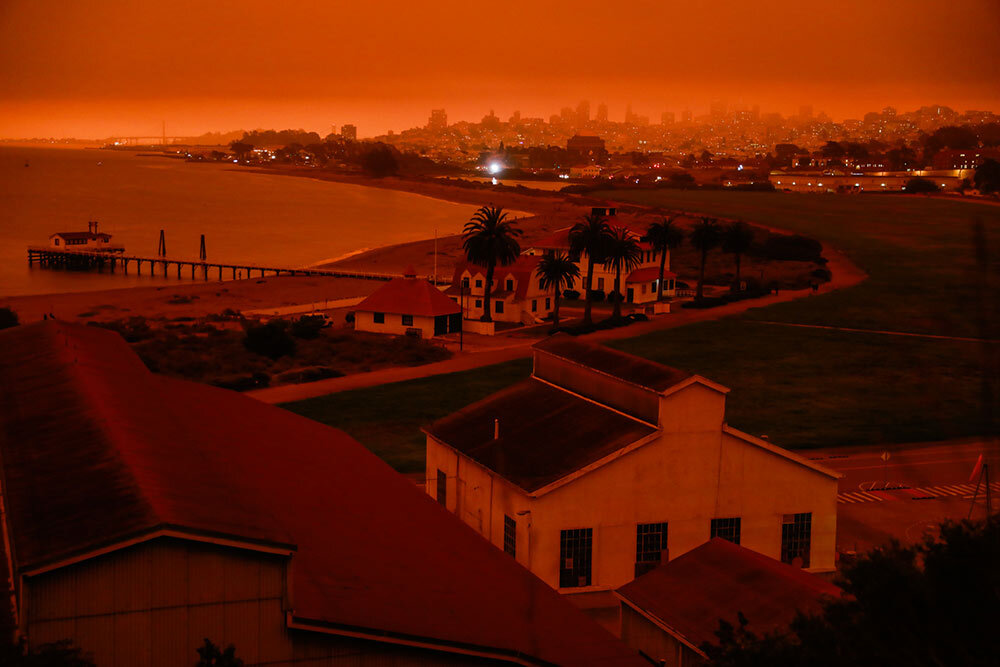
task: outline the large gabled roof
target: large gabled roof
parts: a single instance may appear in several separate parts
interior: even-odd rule
[[[424,430],[431,436],[495,472],[530,494],[655,433],[656,429],[652,426],[534,378],[530,378],[434,422]],[[494,437],[498,428],[499,438]]]
[[[797,612],[818,613],[824,596],[839,597],[841,589],[817,576],[720,538],[714,539],[641,576],[616,591],[620,598],[693,648],[699,647],[703,642],[715,642],[720,619],[738,625],[737,615],[742,612],[749,621],[748,628],[759,635],[787,628]]]
[[[566,334],[557,334],[533,345],[534,349],[591,369],[637,386],[661,393],[690,379],[696,377],[690,372],[668,366],[604,346],[583,341]]]
[[[294,622],[319,625],[329,631],[392,641],[415,641],[445,650],[460,646],[499,656],[567,665],[637,664],[636,657],[576,608],[344,433],[234,392],[150,374],[124,341],[112,331],[57,322],[46,322],[0,331],[0,465],[15,578],[119,547],[166,530],[194,539],[205,536],[236,545],[293,551]]]
[[[432,317],[461,313],[459,305],[426,280],[409,276],[391,280],[366,298],[357,306],[356,310]]]

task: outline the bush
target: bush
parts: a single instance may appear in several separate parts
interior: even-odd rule
[[[5,307],[0,309],[0,329],[4,329],[13,327],[19,325],[19,319],[17,313],[9,308]]]
[[[590,300],[596,302],[600,302],[605,300],[605,292],[602,290],[589,290],[588,296]]]
[[[828,281],[832,279],[832,273],[829,269],[823,268],[817,268],[810,273],[812,277],[822,281]]]
[[[293,355],[296,347],[295,342],[286,330],[286,324],[279,320],[274,320],[265,325],[252,326],[247,329],[244,344],[250,351],[274,360],[286,355]]]
[[[350,312],[345,315],[345,322],[350,324],[355,322],[355,314],[354,312]]]
[[[772,234],[766,240],[762,249],[762,254],[766,259],[785,261],[800,261],[820,263],[822,259],[822,244],[814,239],[799,235]]]
[[[117,332],[126,341],[130,343],[134,343],[149,339],[153,337],[154,333],[144,317],[135,316],[124,320],[118,320],[106,322],[88,322],[87,326],[94,326],[111,330]]]
[[[611,290],[607,295],[607,301],[610,303],[614,303],[616,299],[620,301],[624,301],[623,296],[618,292]]]
[[[938,191],[938,187],[931,181],[923,178],[916,177],[908,180],[903,188],[909,193],[930,193]]]
[[[580,293],[578,290],[568,289],[563,292],[563,298],[569,300],[576,300],[580,298]]]
[[[314,315],[307,315],[299,318],[293,322],[290,328],[291,335],[297,338],[310,340],[317,338],[320,334],[321,329],[327,326],[326,320],[322,316]]]

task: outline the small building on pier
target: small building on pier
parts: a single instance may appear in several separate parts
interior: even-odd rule
[[[98,233],[98,221],[89,221],[87,232],[59,232],[52,234],[49,238],[51,247],[61,249],[82,250],[104,252],[124,252],[124,246],[111,244],[112,235],[105,233]]]

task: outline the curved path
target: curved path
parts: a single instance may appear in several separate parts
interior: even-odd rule
[[[419,366],[390,368],[301,384],[284,385],[249,391],[247,395],[263,402],[274,404],[292,402],[344,391],[462,371],[528,357],[531,353],[530,346],[542,338],[512,338],[510,345],[491,347],[481,351],[460,353],[450,359]],[[823,253],[833,278],[816,290],[790,290],[754,299],[736,302],[708,309],[681,309],[668,315],[657,316],[649,321],[583,335],[582,339],[598,342],[634,337],[653,332],[739,314],[751,309],[794,300],[853,286],[867,278],[867,274],[854,264],[840,251],[824,244]]]

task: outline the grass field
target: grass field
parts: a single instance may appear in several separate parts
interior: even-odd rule
[[[786,447],[801,448],[933,440],[981,434],[991,427],[983,393],[984,380],[995,379],[998,345],[781,326],[761,320],[998,339],[1000,285],[1000,207],[910,197],[806,195],[662,190],[600,193],[608,198],[754,221],[815,237],[844,251],[871,276],[855,287],[750,311],[741,316],[686,326],[613,343],[614,347],[707,376],[730,387],[726,419],[732,425]],[[518,362],[480,370],[334,395],[286,406],[295,411],[346,430],[402,471],[421,469],[424,441],[418,427],[528,375],[528,363]],[[986,278],[977,268],[972,228],[981,219],[990,253]]]

